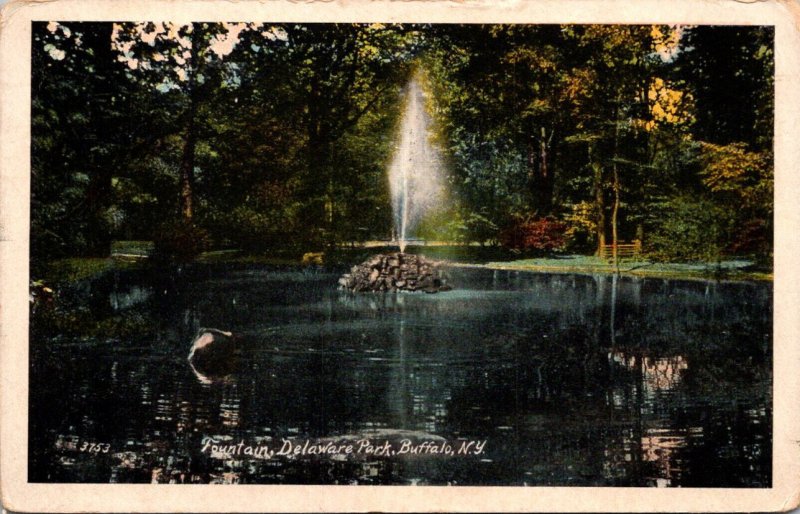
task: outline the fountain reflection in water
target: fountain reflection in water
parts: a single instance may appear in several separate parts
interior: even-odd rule
[[[401,252],[404,252],[407,244],[423,215],[441,200],[443,189],[441,157],[431,141],[431,119],[426,110],[426,96],[418,78],[414,76],[406,87],[406,100],[394,155],[389,168],[389,178],[391,191],[395,233]]]

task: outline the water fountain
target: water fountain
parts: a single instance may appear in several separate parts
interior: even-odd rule
[[[405,253],[406,247],[424,215],[442,202],[443,195],[442,162],[439,153],[431,142],[431,118],[426,109],[425,92],[418,77],[412,77],[405,89],[405,101],[394,153],[389,169],[389,185],[391,192],[395,240],[400,249],[397,253],[376,256],[353,268],[338,281],[341,287],[353,291],[422,291],[433,293],[450,289],[440,263],[421,256]]]
[[[415,76],[406,87],[406,99],[395,151],[389,170],[389,176],[396,237],[400,252],[404,252],[409,239],[423,216],[441,201],[443,188],[442,179],[442,161],[430,138],[431,119],[426,110],[425,92]]]
[[[431,119],[426,109],[426,95],[417,76],[410,80],[405,89],[405,103],[393,158],[388,170],[394,220],[395,239],[400,251],[390,255],[377,255],[362,264],[355,266],[338,281],[342,287],[354,291],[424,291],[430,293],[451,289],[439,262],[404,252],[422,217],[441,202],[443,195],[442,162],[439,153],[431,141]]]

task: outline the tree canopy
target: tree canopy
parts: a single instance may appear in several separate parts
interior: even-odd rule
[[[422,236],[485,243],[502,242],[510,229],[529,226],[561,231],[560,249],[590,253],[611,242],[641,239],[651,255],[667,259],[717,259],[724,254],[744,253],[768,258],[772,252],[773,28],[765,27],[614,25],[402,25],[398,24],[124,23],[36,22],[33,27],[31,255],[38,261],[77,255],[108,256],[111,239],[162,240],[182,236],[218,248],[309,251],[370,239],[388,239],[393,225],[386,169],[391,159],[406,81],[414,74],[423,76],[435,125],[434,139],[446,158],[450,202],[431,214],[421,228]]]

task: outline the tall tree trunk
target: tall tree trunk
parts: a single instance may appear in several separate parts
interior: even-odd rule
[[[539,194],[538,189],[539,185],[537,168],[538,164],[536,144],[534,137],[531,136],[526,146],[528,186],[530,189],[530,200],[533,205],[533,210],[538,211]]]
[[[195,152],[197,136],[196,122],[197,106],[198,101],[196,76],[199,68],[199,55],[198,48],[200,39],[196,32],[198,28],[196,24],[192,31],[191,51],[188,74],[188,96],[189,102],[187,118],[186,138],[184,144],[179,173],[180,177],[180,210],[181,216],[186,222],[193,218],[193,188],[194,184]]]
[[[614,269],[619,272],[618,242],[618,215],[620,203],[620,183],[618,165],[619,122],[619,106],[616,107],[614,121],[615,125],[614,134],[614,141],[612,161],[613,182],[614,196],[614,201],[612,213],[612,245]]]
[[[93,28],[84,34],[84,45],[94,52],[95,73],[91,80],[92,94],[92,101],[88,106],[88,116],[90,120],[92,132],[81,139],[82,153],[86,156],[89,173],[86,207],[87,222],[85,254],[89,256],[105,257],[111,254],[111,233],[106,214],[111,201],[112,185],[112,168],[109,164],[108,159],[103,156],[108,147],[99,148],[99,143],[103,138],[105,131],[111,130],[110,109],[116,81],[113,76],[116,63],[111,47],[112,24],[103,24],[98,28]]]
[[[326,232],[328,237],[327,246],[332,250],[336,247],[336,238],[334,230],[335,212],[335,189],[333,177],[329,175],[328,184],[326,190],[325,200],[326,216]]]
[[[605,229],[606,220],[605,217],[605,204],[603,190],[603,181],[602,164],[596,158],[596,153],[593,146],[595,142],[590,142],[588,147],[589,161],[593,171],[593,186],[595,197],[595,207],[597,214],[597,226],[596,230],[597,242],[597,248],[596,255],[601,257],[604,245],[606,244]]]
[[[553,179],[552,174],[552,158],[551,143],[553,134],[551,130],[549,137],[546,127],[540,127],[536,136],[531,136],[527,152],[528,177],[529,177],[532,199],[535,203],[535,210],[538,215],[543,216],[550,214],[552,210]]]
[[[541,209],[545,214],[550,214],[552,210],[552,202],[553,182],[551,160],[550,144],[552,140],[553,132],[548,137],[546,128],[543,125],[540,130],[539,173],[540,182],[539,189],[539,196]]]
[[[328,113],[323,100],[319,97],[320,89],[319,80],[316,74],[311,79],[310,94],[308,98],[307,141],[309,181],[307,194],[316,201],[321,201],[321,211],[315,206],[310,226],[324,229],[324,244],[332,249],[336,244],[334,225],[334,209],[335,205],[334,190],[334,179],[330,162],[332,139],[330,130],[324,121]]]
[[[196,139],[196,121],[195,123],[196,109],[195,101],[191,93],[187,124],[186,139],[184,145],[180,168],[180,210],[182,218],[187,221],[192,219],[193,215],[193,193]]]

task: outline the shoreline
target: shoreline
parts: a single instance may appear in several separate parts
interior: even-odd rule
[[[618,274],[624,276],[631,276],[643,278],[658,278],[674,280],[687,280],[706,281],[713,280],[721,282],[744,282],[748,281],[765,282],[774,282],[773,273],[759,272],[727,271],[721,275],[715,275],[714,271],[692,270],[662,270],[642,269],[645,267],[638,267],[626,269],[621,266]],[[448,266],[454,267],[499,270],[504,271],[521,271],[535,273],[577,274],[587,275],[596,274],[614,274],[618,272],[611,266],[606,267],[578,266],[524,265],[520,265],[497,263],[478,264],[472,263],[448,262]]]
[[[506,262],[500,261],[477,262],[464,256],[452,256],[423,252],[413,252],[422,254],[432,260],[439,261],[448,267],[564,274],[615,274],[646,278],[657,278],[679,280],[712,280],[728,282],[742,282],[747,281],[774,282],[774,271],[752,271],[744,269],[750,264],[746,261],[723,261],[720,274],[715,265],[680,263],[623,262],[617,271],[613,265],[592,256],[572,256],[557,258],[518,259]],[[52,282],[70,283],[95,276],[109,271],[137,269],[146,266],[147,256],[115,253],[106,258],[70,258],[49,263],[50,272],[34,278]],[[309,267],[299,258],[279,257],[263,254],[209,252],[186,264],[190,266],[261,265]],[[360,259],[353,255],[354,259],[337,259],[322,266],[326,268],[348,267]]]

